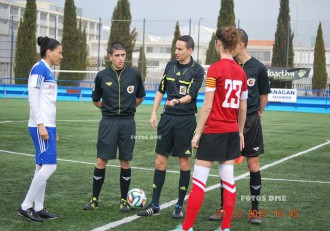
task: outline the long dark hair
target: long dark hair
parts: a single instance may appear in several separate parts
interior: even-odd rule
[[[40,54],[41,58],[44,58],[46,56],[46,52],[48,49],[52,51],[58,46],[61,45],[57,40],[50,38],[46,36],[44,37],[38,37],[37,39],[37,43],[40,47]]]

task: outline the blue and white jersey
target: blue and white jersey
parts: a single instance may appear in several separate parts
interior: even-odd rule
[[[41,59],[40,61],[33,66],[29,75],[28,86],[28,90],[30,111],[30,115],[28,125],[30,127],[37,127],[37,125],[43,123],[47,127],[56,127],[56,109],[57,87],[57,83],[53,74],[48,64],[45,60]]]

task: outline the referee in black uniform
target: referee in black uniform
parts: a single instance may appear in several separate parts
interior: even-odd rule
[[[126,199],[130,184],[131,178],[131,168],[130,161],[132,161],[136,130],[134,116],[136,109],[142,102],[145,95],[146,95],[141,76],[138,70],[125,66],[126,52],[126,47],[120,42],[114,42],[110,45],[109,52],[109,58],[111,62],[111,67],[101,71],[97,75],[95,79],[95,85],[92,95],[93,104],[97,107],[101,109],[102,117],[99,126],[97,145],[97,158],[93,178],[93,194],[92,198],[87,204],[83,206],[83,210],[91,210],[98,207],[98,199],[104,181],[106,165],[109,159],[117,159],[117,147],[119,151],[119,158],[121,167],[120,176],[120,182],[121,196],[119,208],[121,212],[126,212],[130,211],[130,207],[127,202]]]
[[[247,115],[244,130],[244,140],[245,146],[241,154],[246,157],[250,175],[250,189],[252,206],[251,211],[252,216],[249,218],[251,224],[262,224],[258,208],[261,189],[261,177],[259,159],[259,155],[264,153],[264,148],[261,121],[260,119],[268,102],[268,95],[270,91],[269,81],[266,68],[260,61],[255,58],[250,56],[247,51],[248,37],[247,33],[243,29],[238,29],[239,37],[239,42],[234,55],[237,62],[245,72],[247,77],[248,92],[247,107]],[[217,221],[222,219],[223,211],[220,207],[215,214],[209,217],[209,220],[213,220]],[[221,208],[222,204],[223,197],[221,197]]]
[[[184,35],[177,40],[176,45],[176,60],[170,61],[165,68],[164,74],[155,97],[150,123],[154,129],[157,127],[157,141],[155,150],[156,154],[155,169],[153,183],[153,192],[151,204],[137,214],[140,216],[149,216],[160,213],[159,200],[162,188],[164,184],[168,159],[169,156],[179,157],[180,169],[180,175],[178,191],[178,201],[172,215],[173,218],[179,219],[183,217],[182,205],[189,185],[190,177],[190,158],[192,154],[191,140],[196,126],[196,122],[195,113],[197,112],[196,101],[198,92],[202,84],[204,77],[204,70],[201,65],[195,62],[191,56],[194,48],[194,41],[190,36]],[[167,93],[167,99],[165,107],[158,126],[156,113],[165,93]]]

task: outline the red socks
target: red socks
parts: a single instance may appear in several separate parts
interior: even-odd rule
[[[211,169],[206,167],[195,165],[194,168],[194,172],[192,180],[193,185],[190,193],[189,196],[186,209],[186,214],[185,219],[182,226],[182,229],[187,230],[188,230],[193,227],[198,214],[203,202],[205,194],[206,183],[210,170]]]
[[[222,221],[221,228],[223,230],[230,227],[233,214],[233,211],[235,207],[236,197],[236,191],[235,182],[234,184],[230,184],[227,182],[223,180],[224,189],[223,192],[224,200],[223,204],[224,216]]]

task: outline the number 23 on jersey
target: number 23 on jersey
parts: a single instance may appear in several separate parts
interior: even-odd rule
[[[227,108],[235,108],[235,109],[239,108],[239,102],[241,94],[242,86],[242,81],[240,80],[225,79],[225,85],[224,85],[226,92],[226,97],[223,103],[222,102],[222,107]]]

